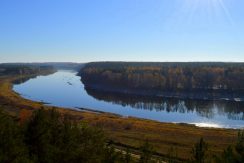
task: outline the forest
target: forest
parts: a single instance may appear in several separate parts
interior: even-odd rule
[[[145,90],[176,91],[180,91],[191,92],[198,91],[223,92],[244,92],[244,82],[242,82],[244,79],[244,63],[233,63],[211,62],[188,62],[190,63],[167,62],[99,62],[87,63],[80,71],[79,74],[82,78],[82,82],[87,86],[91,86],[102,85],[103,87],[116,88],[124,88],[141,90]]]
[[[0,64],[0,76],[7,75],[26,75],[30,74],[31,75],[39,73],[48,73],[55,72],[55,70],[52,66],[42,65],[38,65],[18,64]]]

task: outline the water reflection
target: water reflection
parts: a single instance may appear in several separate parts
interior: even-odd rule
[[[209,119],[213,119],[216,115],[220,115],[225,116],[232,120],[244,120],[243,107],[244,109],[244,102],[222,101],[195,100],[189,99],[191,100],[185,100],[174,98],[153,97],[143,96],[132,95],[117,93],[112,92],[100,91],[90,88],[85,87],[86,92],[91,96],[101,101],[109,102],[114,104],[118,104],[124,106],[124,107],[129,106],[136,109],[143,109],[152,111],[154,110],[158,112],[164,111],[169,112],[176,112],[184,114],[185,113],[191,113],[196,112],[198,116],[204,117]]]
[[[29,76],[27,77],[22,77],[18,79],[17,79],[12,83],[15,84],[20,84],[24,83],[29,80],[31,79],[35,79],[37,77],[35,76]]]

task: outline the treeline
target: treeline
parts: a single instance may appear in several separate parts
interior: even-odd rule
[[[53,72],[56,70],[51,66],[42,66],[34,65],[18,64],[0,64],[0,76],[7,75],[27,75],[41,73],[48,73]]]
[[[82,78],[82,81],[87,85],[102,85],[106,87],[138,89],[144,89],[170,91],[193,91],[197,90],[210,91],[244,91],[244,69],[244,63],[222,63],[206,62],[173,63],[168,62],[164,63],[157,63],[145,62],[147,63],[139,62],[95,62],[86,64],[84,68],[82,68],[79,74]]]

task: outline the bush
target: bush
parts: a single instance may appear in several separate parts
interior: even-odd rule
[[[192,162],[199,163],[204,163],[206,160],[206,153],[208,149],[208,145],[203,139],[202,137],[194,146],[192,150],[193,157]]]

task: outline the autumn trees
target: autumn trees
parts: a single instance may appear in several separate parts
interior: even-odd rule
[[[83,82],[88,85],[95,85],[99,84],[105,86],[117,88],[142,89],[153,89],[165,91],[193,91],[197,90],[210,91],[244,91],[244,82],[240,82],[244,80],[244,64],[240,63],[159,63],[119,62],[98,62],[96,63],[88,63],[79,73],[82,77]]]

